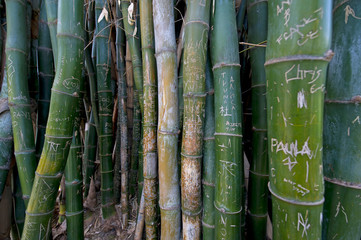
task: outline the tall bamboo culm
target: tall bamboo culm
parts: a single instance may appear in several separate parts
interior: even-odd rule
[[[206,94],[205,89],[206,66],[208,42],[208,37],[210,13],[210,1],[189,0],[187,3],[187,9],[185,19],[184,51],[183,56],[183,94],[184,106],[183,129],[181,156],[181,185],[182,205],[183,239],[201,239],[202,194],[201,189],[202,185],[201,180],[202,180],[201,173],[203,153],[203,130],[205,111]]]
[[[272,195],[272,209],[273,239],[321,239],[322,211],[324,196],[322,157],[323,105],[326,74],[327,65],[333,54],[330,50],[332,1],[323,0],[312,1],[306,4],[302,1],[287,1],[277,0],[268,2],[269,27],[266,52],[267,104],[269,170],[269,190]]]
[[[325,202],[323,212],[323,239],[339,239],[358,240],[361,235],[361,223],[360,219],[361,209],[361,177],[360,170],[361,166],[360,151],[360,136],[361,132],[360,123],[361,83],[360,79],[361,75],[361,70],[356,63],[360,61],[361,51],[358,43],[361,36],[361,28],[359,16],[361,15],[361,9],[360,2],[355,0],[345,1],[336,0],[333,5],[333,32],[331,49],[335,52],[335,56],[329,64],[326,88],[324,124],[323,134],[324,140],[323,162],[325,179]]]
[[[216,175],[215,198],[214,202],[215,210],[215,239],[243,239],[241,232],[241,215],[244,215],[244,208],[242,199],[244,191],[242,141],[242,117],[240,75],[240,63],[238,46],[238,42],[234,1],[215,0],[214,24],[211,36],[211,52],[215,90],[215,137]],[[224,36],[228,36],[225,40]]]
[[[14,148],[19,174],[23,196],[26,206],[29,200],[33,183],[37,161],[35,157],[35,146],[33,126],[31,116],[31,108],[27,78],[28,68],[27,64],[28,54],[27,30],[26,13],[26,2],[21,0],[20,1],[8,0],[6,3],[7,33],[6,48],[7,82],[8,80],[8,99],[12,120],[12,124],[14,135]]]
[[[152,0],[139,1],[140,13],[141,39],[142,51],[143,78],[144,104],[143,129],[143,165],[144,187],[145,221],[145,225],[146,239],[158,239],[158,213],[157,209],[158,203],[158,182],[157,141],[157,87],[156,62],[154,52],[153,8],[152,5]]]
[[[161,240],[172,239],[177,240],[181,238],[181,227],[180,194],[177,155],[179,126],[178,107],[178,102],[176,48],[174,18],[174,5],[173,1],[163,0],[153,0],[153,9],[155,48],[157,64],[158,94],[158,125],[157,144],[159,164],[158,170],[159,176],[159,204],[161,216]]]
[[[58,14],[58,0],[43,0],[45,4],[46,8],[46,12],[48,25],[51,39],[51,43],[53,51],[53,57],[55,65],[54,66],[56,70],[57,68],[58,52],[57,34]]]
[[[252,161],[250,161],[248,196],[247,231],[247,235],[250,239],[261,240],[265,239],[267,228],[268,202],[268,190],[267,186],[268,180],[268,162],[267,139],[266,79],[264,66],[265,60],[265,55],[266,47],[260,46],[249,50],[252,73],[251,89],[252,99]],[[259,44],[263,42],[267,39],[267,11],[268,1],[247,0],[248,26],[248,42],[255,44]]]
[[[84,42],[83,35],[84,31],[83,24],[83,2],[79,0],[72,1],[63,1],[59,2],[59,19],[57,32],[58,46],[58,71],[56,74],[52,90],[48,122],[46,130],[44,147],[36,173],[32,194],[27,209],[24,230],[22,237],[23,240],[30,239],[41,239],[46,238],[51,228],[51,219],[60,182],[65,165],[73,135],[73,126],[79,101],[80,89],[82,78],[82,71]]]
[[[98,131],[100,164],[101,176],[101,193],[102,215],[105,219],[109,217],[115,213],[114,200],[113,164],[112,162],[113,140],[112,118],[113,106],[113,97],[111,88],[110,69],[111,60],[110,41],[109,39],[110,31],[109,23],[106,16],[100,17],[103,10],[110,12],[108,0],[95,0],[95,14],[96,26],[95,33],[96,63],[97,86],[99,113],[99,127]]]

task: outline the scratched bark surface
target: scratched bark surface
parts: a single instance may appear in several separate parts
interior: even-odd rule
[[[143,165],[144,187],[145,217],[146,239],[158,239],[158,190],[158,183],[157,179],[158,175],[157,148],[157,84],[156,65],[154,43],[153,16],[152,0],[139,1],[140,13],[141,39],[142,50],[144,102],[143,133]]]
[[[113,96],[111,88],[110,63],[110,55],[111,57],[109,39],[110,29],[108,25],[110,20],[105,16],[99,18],[104,9],[110,12],[107,0],[97,0],[95,3],[95,12],[96,20],[95,37],[96,59],[97,88],[99,112],[99,126],[98,133],[99,151],[101,175],[101,192],[102,214],[104,218],[108,218],[115,213],[114,202],[113,164],[112,162],[113,142],[112,114],[113,112]]]
[[[201,170],[203,154],[203,129],[205,113],[205,102],[206,98],[205,87],[205,77],[207,53],[210,10],[210,0],[189,0],[187,3],[187,10],[185,18],[184,52],[183,55],[183,93],[184,109],[182,142],[181,155],[181,195],[182,199],[183,239],[201,239],[201,213],[202,209],[201,174]]]
[[[44,147],[36,173],[32,194],[28,205],[22,239],[42,239],[46,237],[51,228],[51,219],[54,209],[55,201],[61,178],[65,165],[73,135],[73,126],[79,99],[80,86],[82,79],[83,50],[84,46],[83,33],[83,1],[73,0],[75,1],[61,1],[59,4],[59,11],[58,32],[57,36],[59,45],[58,51],[58,71],[55,78],[52,90],[52,95],[46,132]]]
[[[361,129],[360,110],[361,91],[360,84],[361,70],[355,63],[360,61],[360,41],[361,27],[360,23],[361,15],[361,7],[358,1],[334,1],[333,18],[333,33],[332,48],[336,55],[331,62],[328,71],[328,77],[326,87],[324,130],[324,149],[325,193],[324,218],[323,231],[323,239],[346,239],[355,240],[360,238],[361,234],[361,223],[360,219],[361,209],[361,176],[359,170],[361,166],[360,155],[360,140]]]
[[[215,5],[214,22],[213,31],[211,34],[211,54],[213,69],[215,92],[215,137],[216,175],[215,198],[214,202],[215,210],[215,239],[243,239],[240,220],[242,215],[244,215],[244,206],[242,206],[242,200],[244,191],[242,141],[242,117],[240,75],[240,63],[239,56],[235,9],[233,1],[216,0]],[[228,36],[226,40],[223,36]]]
[[[28,53],[27,30],[28,26],[26,20],[26,1],[19,1],[10,0],[6,2],[6,13],[7,28],[6,50],[6,61],[8,88],[8,102],[10,109],[12,121],[12,126],[14,134],[14,153],[16,158],[24,201],[27,206],[29,200],[33,183],[36,168],[35,145],[33,128],[31,116],[31,109],[27,77],[28,71],[27,59],[28,61]]]
[[[158,169],[159,177],[159,204],[161,216],[161,240],[173,239],[177,240],[181,238],[181,220],[179,179],[177,157],[179,124],[178,107],[178,90],[176,54],[176,48],[174,18],[174,10],[173,1],[161,0],[153,0],[153,12],[154,26],[155,46],[157,65],[158,93],[158,129],[157,144],[159,165]]]
[[[248,197],[247,230],[247,236],[254,240],[258,239],[262,240],[266,238],[268,207],[268,163],[267,140],[267,117],[266,94],[266,79],[264,66],[265,60],[265,54],[266,48],[262,47],[256,47],[249,50],[252,73],[251,89],[252,99],[252,160],[250,163]],[[255,44],[259,44],[267,39],[267,12],[268,2],[263,0],[247,0],[248,11],[248,42]]]
[[[306,6],[302,1],[269,1],[269,27],[268,38],[266,54],[267,100],[269,172],[270,176],[269,190],[272,194],[273,239],[321,239],[322,211],[324,199],[322,156],[323,105],[327,64],[333,54],[329,53],[331,34],[331,1],[321,0],[309,2]]]

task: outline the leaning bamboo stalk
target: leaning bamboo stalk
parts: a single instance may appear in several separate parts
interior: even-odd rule
[[[214,21],[213,31],[211,35],[211,53],[215,86],[215,138],[216,174],[215,198],[214,202],[215,210],[215,239],[234,239],[243,238],[241,231],[241,218],[244,213],[244,208],[242,199],[244,198],[243,179],[242,129],[242,116],[240,74],[240,65],[237,34],[235,8],[233,1],[226,1],[216,0],[215,4]],[[227,35],[227,39],[223,38]]]
[[[134,236],[134,240],[141,240],[143,239],[144,225],[144,213],[145,209],[144,196],[144,192],[142,192],[139,208],[139,210],[137,218],[137,222],[135,231]]]
[[[182,199],[183,239],[201,239],[201,216],[202,208],[201,173],[203,153],[203,130],[205,111],[206,92],[205,85],[206,67],[209,25],[210,11],[210,5],[211,1],[208,0],[201,2],[195,0],[187,2],[187,9],[185,19],[184,51],[183,56],[183,88],[184,112],[182,141],[181,160],[181,195]]]
[[[140,1],[140,17],[141,35],[143,75],[144,103],[143,132],[143,166],[144,186],[145,222],[146,239],[158,239],[158,211],[157,213],[158,197],[157,190],[158,184],[157,177],[158,173],[157,150],[157,108],[156,110],[157,99],[156,62],[154,52],[154,40],[152,0]]]
[[[57,69],[58,51],[57,34],[58,14],[58,0],[43,0],[45,1],[47,20],[51,39],[51,43],[53,51],[53,57],[55,65],[55,70]]]
[[[46,131],[44,147],[36,173],[32,194],[28,205],[22,239],[37,239],[46,237],[51,228],[51,218],[53,211],[60,181],[63,173],[73,134],[73,125],[79,100],[79,94],[82,78],[83,50],[84,46],[83,33],[83,2],[76,0],[71,2],[62,0],[59,4],[59,18],[57,35],[59,49],[58,62],[58,66],[52,90],[48,122]]]
[[[28,88],[27,75],[28,70],[27,61],[28,45],[27,40],[26,5],[26,1],[18,1],[10,0],[6,2],[7,20],[6,60],[7,68],[7,75],[9,96],[8,100],[12,118],[12,124],[14,135],[14,148],[24,200],[26,205],[29,200],[33,183],[36,168],[35,147],[34,135],[31,114],[31,106]]]
[[[100,16],[102,12],[107,11],[109,12],[109,7],[106,0],[95,0],[95,7],[96,25],[95,34],[96,62],[97,87],[99,112],[99,127],[98,131],[99,145],[99,152],[101,168],[102,217],[107,218],[115,213],[114,203],[114,189],[112,155],[113,147],[112,143],[113,139],[112,118],[113,106],[113,99],[111,87],[110,71],[111,57],[110,44],[109,40],[110,34],[110,27],[106,15]]]
[[[252,239],[264,240],[266,236],[268,208],[268,190],[267,186],[268,180],[267,130],[266,79],[264,66],[265,60],[265,53],[266,49],[262,47],[256,47],[249,50],[252,73],[252,84],[251,82],[252,100],[252,161],[250,161],[248,196],[247,231],[247,235]],[[266,41],[267,35],[267,1],[249,0],[247,2],[248,10],[248,43],[255,44]]]
[[[161,0],[153,0],[153,14],[154,24],[155,46],[157,65],[158,93],[158,131],[157,144],[159,164],[159,203],[161,215],[161,239],[174,239],[176,240],[181,238],[181,228],[180,195],[177,158],[178,138],[179,125],[178,110],[177,73],[176,50],[173,1]]]
[[[323,211],[323,239],[343,239],[358,240],[361,235],[361,223],[360,219],[361,209],[360,201],[361,191],[361,182],[360,171],[361,167],[360,152],[360,105],[361,100],[360,93],[360,82],[361,72],[359,67],[355,63],[359,61],[361,52],[358,44],[361,34],[361,26],[358,18],[361,13],[361,7],[358,0],[342,1],[338,0],[333,3],[333,25],[332,48],[335,53],[335,57],[329,64],[326,86],[325,108],[323,133],[324,141],[323,163],[325,179],[325,201]]]
[[[332,2],[325,0],[312,1],[305,5],[303,1],[284,1],[278,0],[269,2],[268,7],[268,33],[265,65],[267,82],[267,119],[269,166],[269,190],[272,195],[272,207],[273,239],[321,239],[323,197],[324,189],[323,182],[322,159],[323,106],[326,72],[328,63],[332,55],[330,51]]]

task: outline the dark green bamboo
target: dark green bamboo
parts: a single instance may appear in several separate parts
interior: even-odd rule
[[[361,235],[361,223],[360,219],[361,211],[361,178],[360,171],[361,167],[360,152],[360,135],[361,131],[360,108],[359,103],[361,102],[360,85],[361,70],[355,63],[359,62],[361,51],[358,44],[361,33],[360,17],[361,15],[361,7],[358,1],[353,0],[345,1],[335,0],[333,6],[333,25],[332,48],[335,53],[335,57],[331,62],[329,67],[326,88],[324,128],[324,140],[323,163],[325,179],[325,202],[323,212],[323,239],[337,239],[358,240]]]
[[[99,110],[99,127],[98,131],[99,145],[99,151],[101,170],[101,182],[102,214],[104,218],[108,218],[115,213],[114,203],[114,191],[112,155],[113,147],[112,143],[113,139],[112,119],[113,103],[113,97],[112,95],[110,73],[111,55],[109,41],[110,28],[109,23],[105,15],[101,20],[99,17],[104,8],[107,12],[110,12],[108,4],[106,0],[95,0],[95,7],[96,25],[95,34],[96,58],[97,87]]]
[[[19,175],[22,188],[23,196],[26,206],[30,196],[36,168],[35,147],[34,135],[31,114],[31,108],[28,88],[27,77],[28,68],[27,64],[28,42],[26,41],[27,37],[26,8],[26,1],[6,0],[7,22],[6,58],[9,99],[8,100],[12,118],[12,123],[14,135],[14,147],[16,159],[19,171]]]
[[[97,148],[97,137],[96,128],[94,122],[94,112],[92,111],[91,110],[89,122],[86,123],[85,128],[85,132],[84,153],[85,168],[84,181],[84,197],[85,199],[88,195],[91,179],[93,177],[95,169],[95,164]]]
[[[216,173],[215,199],[214,203],[216,211],[215,216],[215,239],[242,239],[240,218],[244,213],[244,206],[242,206],[243,190],[243,165],[242,142],[242,117],[240,77],[240,63],[238,51],[238,42],[234,1],[216,0],[215,4],[214,23],[214,27],[211,37],[211,53],[215,86],[215,137]],[[228,35],[227,39],[223,38]]]
[[[47,235],[51,228],[51,217],[54,210],[54,206],[59,185],[65,165],[73,135],[73,126],[79,101],[81,83],[82,79],[82,71],[84,42],[83,35],[84,30],[83,25],[83,2],[79,0],[72,1],[61,1],[59,4],[59,18],[57,34],[59,50],[58,55],[58,66],[52,90],[48,122],[46,131],[44,147],[36,173],[32,194],[28,206],[23,235],[22,239],[39,239],[47,238]]]
[[[201,239],[201,234],[202,193],[201,173],[203,153],[203,129],[205,112],[206,92],[205,84],[208,37],[210,13],[210,0],[206,0],[201,2],[197,0],[189,0],[187,3],[187,9],[185,19],[184,51],[183,54],[183,90],[184,112],[182,138],[181,161],[181,183],[183,239]]]
[[[159,180],[159,203],[161,218],[161,240],[172,239],[177,240],[181,238],[181,225],[180,194],[177,157],[178,149],[179,118],[178,113],[178,92],[177,88],[178,84],[177,71],[176,48],[174,18],[174,10],[173,1],[163,0],[153,0],[153,9],[155,48],[157,64],[158,94],[158,129],[157,144],[159,164],[158,166]]]
[[[143,188],[143,158],[139,155],[142,154],[141,147],[143,145],[141,135],[142,134],[141,127],[141,115],[139,102],[138,91],[134,91],[133,100],[133,131],[132,136],[131,165],[135,166],[136,165],[139,167],[136,169],[137,173],[135,174],[137,182],[138,190],[137,197],[138,195],[138,203],[141,199],[139,198]]]
[[[36,156],[39,160],[43,146],[44,142],[46,125],[48,117],[52,83],[53,85],[54,73],[54,67],[53,54],[50,36],[50,33],[47,21],[47,17],[46,12],[45,3],[44,1],[41,5],[39,22],[38,55],[39,79],[39,88],[38,111],[37,128],[36,151]]]
[[[251,86],[252,96],[252,152],[252,160],[250,163],[248,193],[247,233],[248,239],[261,240],[266,239],[268,204],[268,189],[267,187],[268,179],[267,124],[266,97],[266,79],[264,66],[265,60],[265,55],[266,47],[255,47],[249,50],[252,72],[252,82]],[[248,42],[252,44],[258,44],[267,40],[267,11],[268,1],[247,0],[248,28]]]
[[[12,126],[11,115],[9,110],[8,101],[8,91],[6,73],[4,73],[1,89],[0,98],[0,147],[1,151],[0,152],[0,201],[4,189],[10,168],[11,161],[13,152],[13,137]]]
[[[55,65],[55,70],[57,69],[58,51],[57,34],[58,14],[58,0],[42,0],[46,2],[45,3],[46,8],[47,20],[50,33],[52,49],[53,49],[53,57]]]
[[[14,215],[16,228],[16,232],[17,232],[19,236],[21,236],[23,231],[24,226],[25,214],[26,206],[25,208],[25,203],[22,197],[22,193],[21,188],[19,176],[18,172],[16,168],[14,168],[13,173],[13,201]]]
[[[215,180],[216,176],[215,165],[215,140],[214,136],[215,130],[215,123],[214,94],[214,89],[213,76],[211,67],[210,59],[208,55],[207,59],[206,70],[206,89],[207,95],[206,99],[205,112],[204,137],[204,142],[203,146],[204,150],[203,163],[202,174],[203,194],[203,207],[202,226],[203,239],[215,240],[214,234],[215,222],[214,216],[215,214],[214,202]]]
[[[332,2],[325,0],[312,1],[306,4],[302,1],[285,2],[281,0],[269,1],[268,8],[268,32],[266,56],[267,100],[267,119],[269,166],[269,190],[272,195],[272,207],[273,239],[321,239],[323,197],[324,193],[322,163],[322,154],[323,106],[326,71],[328,63],[332,55],[330,51]]]
[[[152,0],[139,1],[140,13],[140,19],[141,35],[143,75],[144,102],[143,133],[143,159],[144,193],[145,215],[145,225],[146,239],[158,239],[158,213],[157,209],[158,201],[158,178],[157,145],[157,90],[156,67],[154,44],[153,13]]]
[[[66,213],[67,235],[67,239],[72,240],[80,240],[84,239],[84,214],[83,209],[82,186],[83,179],[82,172],[82,148],[79,129],[79,124],[78,122],[74,128],[74,134],[70,148],[68,157],[65,169],[65,181],[66,203]]]

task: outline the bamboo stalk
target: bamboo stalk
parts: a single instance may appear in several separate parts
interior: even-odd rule
[[[13,197],[14,215],[16,228],[16,232],[17,232],[19,236],[21,236],[23,231],[24,226],[25,214],[26,206],[25,208],[25,203],[22,197],[22,193],[21,188],[20,181],[18,173],[17,168],[13,168]]]
[[[144,212],[145,208],[144,197],[144,191],[141,196],[141,198],[139,208],[139,212],[137,218],[137,222],[135,231],[134,236],[134,240],[142,240],[143,236],[144,224]]]
[[[361,186],[360,170],[361,162],[359,157],[360,109],[360,80],[361,72],[356,63],[360,57],[360,51],[358,44],[360,33],[359,17],[361,12],[361,8],[358,1],[340,1],[338,0],[333,2],[333,31],[331,48],[335,53],[335,57],[329,64],[326,84],[325,115],[323,132],[324,140],[323,165],[325,178],[325,201],[323,211],[323,239],[359,239],[361,235],[361,224],[360,220],[361,208],[360,202]]]
[[[252,152],[252,160],[250,164],[248,192],[247,236],[256,240],[262,240],[266,238],[268,207],[268,190],[267,186],[268,180],[267,130],[266,80],[264,65],[265,61],[265,53],[266,49],[261,47],[257,47],[249,50],[252,73],[252,84],[251,89],[252,93]],[[267,37],[267,11],[268,1],[248,0],[247,3],[248,7],[247,11],[248,15],[248,40],[251,44],[265,41]]]
[[[110,74],[111,55],[109,43],[110,29],[106,15],[100,18],[101,13],[105,11],[109,12],[109,7],[106,0],[95,0],[95,6],[96,26],[95,33],[96,65],[98,102],[99,108],[99,127],[98,131],[99,145],[99,152],[101,167],[101,180],[102,216],[106,219],[115,213],[114,202],[114,189],[112,155],[113,148],[112,144],[113,138],[112,120],[113,102]]]
[[[68,154],[73,134],[73,125],[79,100],[79,92],[82,79],[83,47],[84,49],[83,30],[83,2],[75,0],[71,2],[62,0],[59,4],[59,21],[57,34],[58,40],[58,65],[56,75],[52,89],[52,94],[50,106],[48,122],[46,131],[44,147],[36,173],[32,194],[28,206],[23,235],[21,239],[37,239],[46,237],[51,228],[51,218],[60,181]]]
[[[244,213],[244,208],[242,199],[244,198],[243,179],[242,129],[242,117],[240,75],[240,65],[237,34],[235,8],[233,1],[226,1],[216,0],[215,4],[214,21],[213,31],[211,37],[211,53],[215,83],[215,130],[216,180],[214,205],[216,210],[215,215],[215,239],[243,239],[241,231],[241,218]],[[226,41],[223,36],[227,36]]]
[[[154,52],[153,8],[152,5],[152,0],[139,1],[140,11],[140,19],[141,35],[143,75],[144,102],[143,133],[143,165],[144,187],[145,223],[146,239],[158,239],[158,210],[157,212],[158,198],[157,190],[158,184],[157,176],[158,171],[157,150],[157,111],[156,107],[157,101],[157,90],[156,67],[156,62]]]
[[[30,196],[36,168],[35,147],[34,135],[31,114],[30,100],[27,79],[27,73],[28,69],[27,62],[28,43],[27,42],[26,3],[23,1],[6,0],[7,20],[6,60],[7,68],[7,75],[9,96],[8,100],[12,118],[12,123],[14,135],[14,148],[24,200],[27,206]]]
[[[177,157],[178,140],[179,128],[177,78],[176,45],[175,38],[174,15],[173,1],[161,0],[153,0],[153,11],[156,59],[157,63],[158,91],[158,129],[157,144],[159,164],[159,202],[161,217],[161,239],[181,239],[181,234],[180,196]]]
[[[187,9],[185,19],[184,51],[183,56],[183,90],[184,110],[181,157],[181,191],[182,201],[183,239],[201,239],[201,210],[202,212],[201,172],[203,153],[203,130],[205,111],[206,94],[205,84],[208,38],[210,11],[210,5],[211,1],[198,1],[195,0],[187,2]]]
[[[50,35],[52,48],[53,50],[53,55],[55,71],[57,70],[58,51],[57,34],[58,14],[58,0],[44,0],[45,2],[46,9],[47,19]]]
[[[323,187],[322,154],[323,106],[326,71],[328,62],[333,55],[329,52],[331,35],[331,17],[332,5],[331,1],[321,0],[305,3],[300,1],[286,2],[279,0],[270,2],[268,11],[269,27],[266,52],[267,104],[269,170],[270,176],[269,190],[272,195],[272,207],[273,239],[321,239],[322,214],[324,186]],[[294,29],[299,29],[295,33]]]

